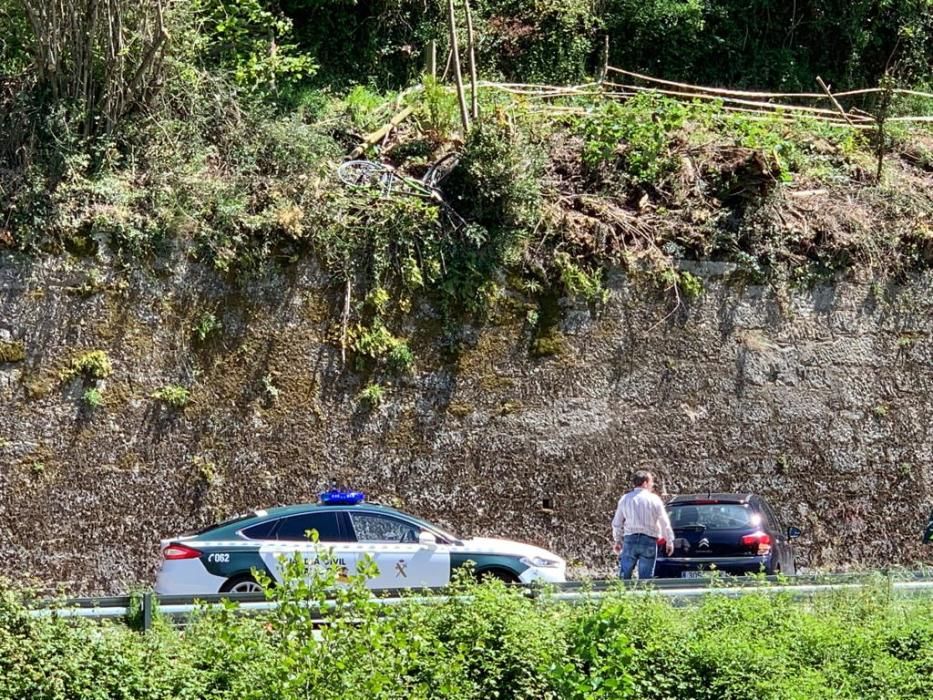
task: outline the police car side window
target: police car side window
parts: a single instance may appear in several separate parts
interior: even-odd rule
[[[317,530],[319,542],[339,542],[347,540],[341,537],[336,513],[330,512],[328,513],[311,513],[293,516],[282,519],[276,533],[276,539],[283,541],[307,541],[306,531]]]
[[[380,515],[364,513],[349,513],[357,541],[363,543],[418,543],[419,529],[414,525],[397,519]]]
[[[241,534],[248,539],[269,539],[272,531],[279,520],[274,519],[270,519],[242,530]]]

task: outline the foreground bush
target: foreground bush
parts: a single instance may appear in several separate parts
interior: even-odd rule
[[[16,593],[0,593],[0,699],[49,700],[80,698],[288,699],[295,698],[476,698],[805,699],[834,698],[907,700],[933,697],[933,601],[894,601],[883,587],[824,597],[804,606],[783,596],[758,593],[734,600],[711,594],[699,607],[675,608],[660,597],[634,597],[621,593],[577,607],[542,598],[535,602],[497,582],[457,585],[464,597],[433,606],[416,602],[385,609],[373,604],[359,578],[341,592],[341,608],[328,614],[331,624],[316,634],[304,602],[321,600],[324,588],[319,580],[269,592],[283,605],[269,617],[238,618],[232,608],[201,614],[182,632],[160,620],[148,634],[133,631],[124,625],[28,616]]]

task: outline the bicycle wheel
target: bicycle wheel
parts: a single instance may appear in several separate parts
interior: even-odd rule
[[[391,192],[396,176],[389,167],[381,163],[365,160],[353,160],[342,163],[337,169],[337,173],[342,182],[351,187],[378,188],[384,194]]]
[[[423,184],[431,188],[436,188],[453,170],[459,162],[459,154],[455,152],[451,152],[441,158],[429,167],[422,179]]]

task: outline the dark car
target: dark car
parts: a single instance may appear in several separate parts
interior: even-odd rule
[[[701,576],[707,571],[714,569],[727,574],[738,575],[755,573],[795,575],[794,547],[790,541],[800,536],[800,530],[794,527],[784,529],[774,512],[762,497],[752,494],[712,493],[680,495],[668,502],[667,507],[675,537],[673,554],[669,557],[665,556],[665,542],[660,540],[655,575],[660,578],[689,578]]]
[[[931,511],[930,518],[923,537],[923,542],[929,544],[933,544],[933,511]]]

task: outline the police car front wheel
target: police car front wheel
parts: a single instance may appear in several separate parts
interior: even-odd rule
[[[250,574],[232,577],[221,588],[221,593],[257,593],[262,591],[261,587]]]
[[[520,579],[512,572],[502,569],[488,569],[476,573],[477,578],[481,581],[492,579],[503,581],[505,583],[519,583]]]

